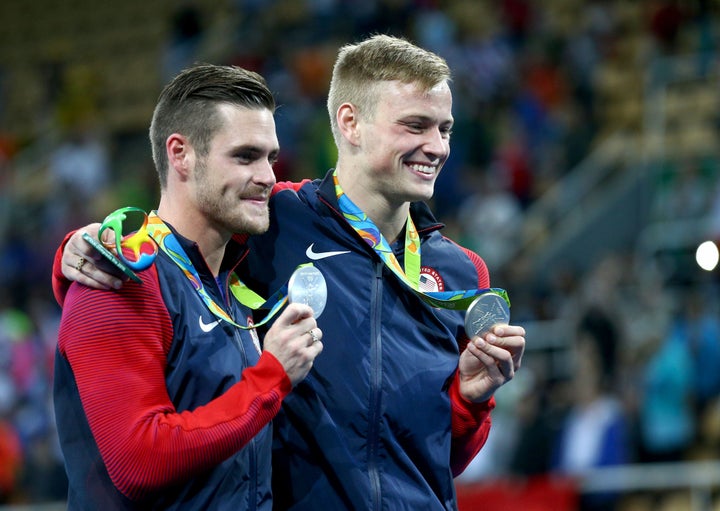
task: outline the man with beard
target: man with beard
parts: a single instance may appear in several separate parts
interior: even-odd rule
[[[94,289],[75,282],[64,297],[55,368],[54,400],[58,430],[69,481],[68,508],[93,510],[162,509],[271,509],[271,421],[293,387],[305,377],[322,347],[321,334],[309,305],[290,304],[265,334],[263,350],[252,326],[252,308],[237,297],[236,267],[248,251],[235,235],[264,233],[268,227],[268,200],[276,179],[272,167],[279,150],[274,121],[275,101],[262,76],[236,67],[204,65],[184,70],[163,89],[153,115],[150,137],[161,189],[160,204],[147,220],[148,232],[160,249],[154,264],[139,273],[142,283],[128,282],[119,290]],[[80,273],[87,260],[80,256],[73,267]]]

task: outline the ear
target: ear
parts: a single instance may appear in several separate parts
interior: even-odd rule
[[[193,148],[186,137],[176,133],[172,133],[166,140],[166,148],[169,166],[169,173],[174,172],[182,181],[186,180],[191,170],[194,166],[194,160],[195,156]]]
[[[339,131],[346,140],[352,145],[359,145],[360,136],[359,123],[359,116],[356,106],[350,103],[343,103],[338,109],[336,116]]]

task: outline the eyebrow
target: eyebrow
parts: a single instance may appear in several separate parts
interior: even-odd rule
[[[435,121],[437,120],[433,117],[422,114],[409,114],[398,119],[397,122],[405,122],[420,121],[426,123],[438,124],[442,125],[447,124],[454,124],[455,119],[451,117],[451,118],[445,120]]]
[[[269,154],[278,153],[280,150],[280,148],[274,148],[269,151],[262,147],[251,143],[247,144],[243,144],[232,146],[229,150],[230,153],[241,152],[248,152],[260,154],[269,153]]]

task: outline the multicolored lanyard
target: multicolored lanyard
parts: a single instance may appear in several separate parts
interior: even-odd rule
[[[466,310],[478,295],[489,292],[498,293],[510,305],[509,298],[505,289],[493,288],[457,291],[434,291],[424,292],[419,289],[421,250],[420,238],[409,214],[405,231],[405,246],[404,253],[405,269],[401,266],[390,245],[372,220],[343,192],[335,170],[333,177],[338,203],[343,216],[353,228],[375,251],[389,269],[417,295],[427,303],[435,307],[457,310]]]
[[[166,253],[180,268],[211,312],[217,317],[240,329],[250,329],[259,327],[268,321],[284,306],[288,299],[287,284],[275,293],[269,299],[265,300],[246,286],[239,278],[235,272],[231,273],[229,279],[229,288],[237,301],[253,310],[261,308],[270,308],[270,311],[263,320],[251,326],[243,326],[236,323],[222,307],[216,303],[204,287],[201,278],[178,240],[166,224],[157,216],[157,212],[153,210],[148,217],[147,230],[162,251]]]

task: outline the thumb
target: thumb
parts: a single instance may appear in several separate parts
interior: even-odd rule
[[[286,324],[293,324],[314,315],[311,307],[305,304],[297,303],[290,303],[278,319],[278,321],[282,321]]]

